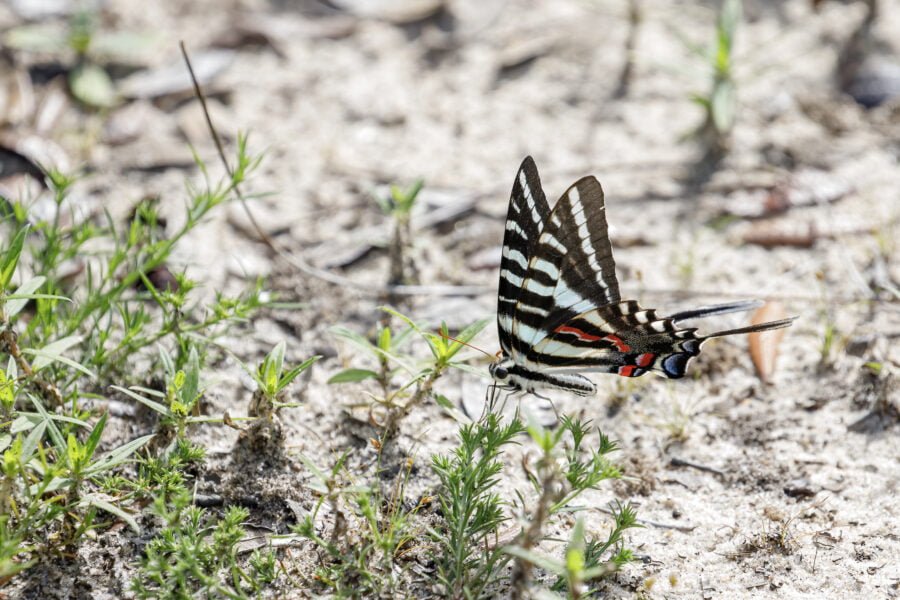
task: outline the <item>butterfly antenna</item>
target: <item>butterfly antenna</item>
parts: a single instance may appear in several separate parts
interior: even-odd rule
[[[478,347],[471,344],[450,336],[443,332],[439,335],[443,338],[455,342],[473,349],[479,351],[493,360],[496,356]]]

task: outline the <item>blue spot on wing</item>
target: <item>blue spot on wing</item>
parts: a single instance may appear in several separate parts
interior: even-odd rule
[[[662,362],[662,368],[665,374],[670,378],[682,378],[685,374],[690,359],[695,355],[687,352],[681,352],[667,356]]]

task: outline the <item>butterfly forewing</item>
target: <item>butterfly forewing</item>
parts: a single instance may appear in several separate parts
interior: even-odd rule
[[[573,184],[556,204],[545,225],[529,262],[528,272],[514,313],[513,328],[513,347],[524,355],[536,344],[553,331],[553,323],[562,323],[584,311],[617,302],[619,298],[618,283],[615,274],[615,265],[609,240],[603,192],[599,182],[593,177],[586,177]]]
[[[537,169],[531,156],[525,158],[519,169],[513,185],[508,212],[502,253],[498,300],[498,329],[502,351],[511,355],[517,347],[513,342],[512,336],[515,308],[521,294],[528,270],[529,261],[534,253],[542,228],[550,213],[550,209],[542,188]]]

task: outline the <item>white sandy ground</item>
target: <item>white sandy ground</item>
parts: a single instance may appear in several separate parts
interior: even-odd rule
[[[597,399],[555,396],[560,411],[582,414],[619,442],[627,480],[582,497],[589,531],[602,533],[610,521],[599,509],[614,500],[634,502],[646,527],[630,531],[627,542],[641,558],[605,585],[608,598],[894,598],[900,596],[900,438],[896,416],[880,430],[854,431],[848,427],[869,413],[877,396],[896,407],[900,401],[896,376],[879,388],[867,378],[864,362],[877,360],[900,370],[898,339],[881,339],[854,357],[843,350],[845,340],[900,333],[900,304],[862,301],[874,269],[882,265],[896,286],[900,280],[898,110],[885,107],[867,113],[833,90],[832,73],[838,47],[863,15],[857,4],[827,3],[815,14],[807,1],[745,2],[748,19],[737,44],[740,110],[731,155],[703,193],[687,198],[678,183],[696,157],[696,148],[678,141],[701,117],[688,94],[706,89],[705,72],[677,35],[702,43],[711,38],[711,3],[642,1],[646,19],[636,42],[633,84],[625,99],[612,98],[624,57],[625,2],[452,1],[458,35],[451,37],[433,25],[403,28],[378,20],[356,21],[346,37],[310,35],[320,23],[303,11],[312,3],[247,1],[152,2],[112,0],[108,4],[120,27],[157,30],[164,40],[158,63],[176,62],[179,38],[197,53],[248,15],[274,16],[290,33],[278,42],[282,57],[267,49],[242,49],[216,86],[229,94],[214,101],[222,132],[250,131],[252,148],[267,151],[262,173],[251,183],[255,192],[276,192],[252,204],[259,217],[292,249],[318,265],[353,252],[368,236],[383,240],[391,229],[368,194],[380,184],[425,178],[427,187],[457,201],[479,193],[474,212],[442,228],[416,232],[413,253],[425,283],[495,285],[496,267],[473,269],[473,258],[500,243],[509,185],[523,155],[534,154],[551,199],[582,174],[594,173],[604,185],[622,292],[664,312],[736,297],[778,297],[797,321],[785,336],[772,384],[759,383],[742,338],[711,342],[684,381],[602,379]],[[325,352],[304,393],[305,407],[285,413],[290,449],[324,465],[350,443],[361,447],[354,466],[372,465],[364,427],[348,422],[342,405],[364,400],[362,387],[325,385],[328,376],[360,359],[327,333],[332,324],[369,332],[378,318],[378,301],[286,270],[234,226],[244,221],[238,206],[220,212],[181,247],[179,260],[207,291],[239,289],[257,275],[271,275],[273,288],[285,299],[303,302],[305,308],[274,313],[229,340],[245,361],[257,361],[272,344],[286,337],[291,359]],[[835,204],[793,209],[783,222],[846,230],[875,228],[875,233],[853,233],[822,239],[813,248],[762,248],[741,243],[746,221],[707,226],[724,209],[747,201],[749,192],[811,167],[853,189]],[[142,196],[157,193],[175,221],[183,201],[183,169],[154,173],[126,169],[147,160],[155,139],[185,145],[180,122],[200,123],[196,102],[176,108],[147,106],[147,127],[133,142],[116,147],[99,146],[80,158],[97,168],[89,183],[100,200],[122,215]],[[58,595],[118,597],[132,572],[127,543],[118,557],[113,549],[85,548],[83,570],[52,584]],[[451,448],[457,424],[430,402],[404,422],[400,447],[413,453],[418,469],[410,490],[429,491],[428,455]],[[492,315],[495,295],[490,291],[473,299],[416,298],[405,310],[414,317],[457,324]],[[242,414],[250,397],[230,360],[211,383],[210,411]],[[212,451],[212,466],[200,485],[209,493],[228,477],[234,431],[211,427],[194,432]],[[302,485],[309,474],[300,468],[282,473],[244,473],[244,485],[310,500]],[[486,381],[456,373],[440,383],[440,391],[453,401],[483,397]],[[377,253],[342,272],[353,280],[382,285],[388,269],[384,254]],[[887,43],[900,41],[900,2],[884,1],[877,33]],[[535,60],[498,74],[517,44],[534,44]],[[195,125],[192,142],[218,173],[213,147]],[[523,484],[518,452],[513,450],[505,492]],[[827,324],[836,326],[838,344],[822,365],[821,349]],[[476,343],[493,352],[497,339],[491,325]],[[312,555],[294,551],[284,559],[299,570]],[[616,416],[608,416],[612,397],[627,397]],[[251,516],[260,526],[273,523],[269,514]],[[561,537],[569,527],[566,521],[553,524]],[[121,422],[123,438],[133,435],[132,426]],[[740,315],[715,325],[738,326]]]

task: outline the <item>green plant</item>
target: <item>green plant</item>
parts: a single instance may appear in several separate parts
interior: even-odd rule
[[[21,412],[9,426],[9,433],[0,436],[0,446],[3,450],[3,479],[0,483],[0,503],[8,512],[4,527],[11,538],[38,544],[38,530],[62,518],[60,537],[41,541],[48,544],[68,547],[94,526],[95,517],[98,509],[119,517],[136,531],[138,527],[134,518],[110,497],[95,490],[101,480],[111,471],[129,460],[134,453],[151,440],[152,435],[143,436],[116,448],[101,456],[95,455],[108,419],[104,413],[92,428],[83,421],[69,417],[62,418],[49,415],[35,396],[29,396],[37,412]],[[80,428],[91,430],[82,442],[77,433]],[[45,448],[42,443],[45,434],[51,444]],[[57,419],[67,427],[62,431],[56,423]],[[46,495],[55,494],[49,501]]]
[[[105,64],[126,61],[130,58],[148,54],[154,44],[154,36],[126,31],[110,31],[100,27],[98,15],[85,9],[73,13],[67,22],[39,22],[15,27],[6,32],[3,41],[6,46],[20,51],[53,54],[60,56],[64,62],[70,64],[68,75],[68,85],[73,96],[84,105],[96,109],[108,109],[119,103],[120,99]]]
[[[5,368],[0,374],[0,449],[2,456],[0,486],[0,581],[6,581],[47,555],[70,556],[86,532],[106,527],[103,515],[111,515],[137,531],[139,501],[156,493],[171,497],[184,487],[184,466],[202,460],[203,451],[187,442],[187,427],[194,423],[219,420],[199,416],[201,358],[212,340],[228,326],[245,318],[262,305],[260,284],[246,297],[231,298],[219,294],[210,307],[192,302],[193,283],[183,276],[174,276],[174,285],[155,286],[150,274],[164,267],[177,243],[204,219],[208,212],[227,200],[232,190],[258,163],[246,153],[246,139],[241,137],[236,175],[214,185],[206,178],[206,188],[191,188],[184,223],[166,238],[153,206],[141,205],[125,230],[119,230],[108,214],[106,224],[62,218],[73,179],[51,170],[46,175],[56,210],[47,217],[34,213],[28,200],[4,199],[9,208],[0,217],[0,357]],[[108,449],[104,443],[111,418],[106,412],[92,412],[86,400],[106,400],[100,393],[134,375],[136,365],[144,366],[141,377],[164,382],[165,391],[119,385],[115,389],[160,413],[160,430]],[[151,450],[151,439],[165,450],[158,456],[145,456],[131,477],[127,466],[139,450]],[[80,260],[81,271],[65,267]]]
[[[358,382],[373,379],[378,381],[382,390],[382,395],[372,395],[375,404],[384,408],[384,415],[380,423],[384,430],[384,439],[391,439],[396,435],[401,421],[417,406],[434,393],[434,384],[450,368],[470,370],[470,366],[456,356],[487,324],[487,320],[480,320],[466,327],[455,337],[451,337],[445,323],[441,327],[440,333],[431,332],[423,328],[406,316],[389,308],[383,308],[386,312],[404,322],[408,327],[395,336],[387,325],[381,327],[375,344],[358,334],[343,328],[333,328],[332,332],[376,359],[379,364],[379,371],[359,368],[345,369],[331,378],[330,383]],[[418,367],[415,361],[398,353],[398,349],[407,342],[411,333],[416,333],[425,343],[433,356]],[[394,375],[404,374],[409,378],[400,385],[392,385]],[[437,396],[438,401],[446,407],[446,402]],[[396,369],[390,369],[391,364],[398,365]]]
[[[382,399],[387,399],[390,393],[393,379],[405,370],[413,371],[409,360],[400,354],[401,349],[412,339],[411,335],[416,331],[410,326],[398,331],[391,328],[389,324],[380,324],[374,336],[374,342],[361,335],[346,328],[337,326],[330,328],[332,334],[348,342],[378,363],[378,370],[350,367],[339,372],[327,380],[329,384],[354,383],[374,379],[380,386]],[[391,367],[391,363],[396,363],[401,366]]]
[[[507,548],[506,552],[519,559],[524,560],[557,576],[556,580],[551,589],[555,592],[565,592],[568,598],[576,600],[588,593],[587,584],[616,572],[633,559],[633,553],[622,545],[624,531],[637,525],[635,511],[628,505],[623,506],[617,504],[613,511],[614,527],[605,541],[586,538],[584,531],[584,518],[577,518],[562,560],[514,546]]]
[[[282,408],[299,406],[299,403],[284,402],[287,387],[302,373],[321,357],[315,356],[286,371],[284,366],[285,342],[280,342],[270,352],[255,370],[241,364],[257,384],[248,409],[248,418],[254,419],[249,428],[243,431],[238,443],[250,451],[240,453],[244,456],[258,456],[268,460],[281,460],[284,456],[284,429],[278,413]]]
[[[484,598],[488,589],[498,581],[501,567],[508,560],[497,541],[498,528],[509,519],[503,511],[504,503],[496,490],[503,468],[501,457],[504,446],[514,443],[514,438],[525,430],[518,418],[503,425],[498,415],[490,412],[478,422],[462,426],[458,431],[459,443],[451,455],[432,455],[432,467],[441,482],[437,495],[443,523],[432,532],[440,547],[437,559],[438,577],[446,596],[452,598]]]
[[[246,534],[241,524],[250,516],[246,508],[233,506],[228,508],[219,520],[205,510],[191,505],[190,495],[183,489],[181,493],[157,498],[153,505],[153,511],[165,525],[146,546],[139,573],[132,581],[132,590],[138,598],[169,598],[218,597],[234,599],[248,598],[277,577],[273,551],[257,552],[244,567],[239,560],[237,544]]]
[[[63,227],[59,218],[72,180],[57,174],[50,176],[58,208],[51,220],[37,220],[31,231],[26,224],[30,217],[28,205],[13,201],[14,215],[6,225],[15,231],[9,254],[26,253],[35,278],[23,285],[30,293],[40,287],[44,294],[16,294],[33,300],[33,314],[18,336],[38,348],[51,341],[76,340],[68,346],[79,353],[68,366],[79,364],[92,371],[100,378],[112,377],[126,371],[125,359],[133,360],[146,348],[171,341],[178,350],[176,362],[184,362],[192,338],[198,336],[215,337],[227,326],[245,319],[262,306],[260,281],[249,293],[233,298],[218,293],[210,306],[190,302],[194,283],[183,276],[175,275],[175,285],[157,290],[148,275],[165,266],[177,244],[216,208],[227,200],[234,189],[260,162],[247,153],[245,137],[239,136],[237,168],[233,176],[215,185],[207,180],[204,188],[188,186],[190,196],[182,225],[166,237],[160,235],[155,209],[144,205],[125,231],[120,231],[108,214],[105,228],[88,221]],[[64,298],[68,286],[65,264],[84,263],[78,292],[71,303]],[[86,250],[86,246],[99,240],[113,247],[101,255]],[[76,374],[58,387],[70,390]],[[146,295],[135,297],[134,293],[139,286]],[[157,308],[156,314],[147,307],[148,301]]]
[[[734,46],[737,30],[742,18],[742,0],[722,0],[716,20],[715,42],[709,49],[685,42],[692,51],[708,63],[711,78],[709,90],[704,94],[694,94],[691,99],[704,109],[704,120],[694,134],[703,141],[712,156],[719,156],[727,152],[730,135],[734,125],[737,110]]]
[[[410,215],[420,192],[424,184],[424,180],[418,180],[407,189],[403,190],[394,184],[390,188],[390,194],[386,197],[376,196],[376,200],[385,215],[390,216],[394,223],[393,233],[389,248],[389,259],[390,269],[388,281],[389,285],[398,285],[415,282],[415,264],[409,259],[407,249],[411,243]]]
[[[345,484],[347,476],[345,462],[348,455],[344,454],[335,463],[329,472],[324,472],[307,459],[303,459],[314,478],[308,486],[320,496],[313,509],[294,529],[301,536],[308,539],[325,552],[326,558],[315,569],[315,579],[338,597],[397,597],[402,588],[396,574],[400,568],[400,562],[408,548],[422,532],[420,527],[415,524],[414,517],[425,502],[421,500],[410,507],[404,502],[406,486],[414,461],[408,459],[395,478],[390,492],[385,494],[378,483],[372,486]],[[326,540],[317,531],[322,509],[327,505],[330,509],[333,522],[330,536]],[[376,481],[381,469],[376,470]]]
[[[257,387],[248,411],[248,416],[271,419],[279,408],[298,406],[294,403],[285,403],[283,398],[286,388],[302,373],[321,357],[317,355],[284,372],[284,357],[286,345],[284,341],[277,344],[267,355],[255,371],[246,369],[253,379]]]
[[[550,430],[533,421],[529,423],[527,431],[541,453],[534,471],[526,465],[526,473],[538,498],[530,510],[526,510],[522,499],[523,516],[527,522],[511,549],[515,558],[511,579],[512,598],[523,598],[530,586],[531,572],[534,563],[528,558],[544,537],[543,529],[550,518],[564,509],[569,508],[572,502],[584,492],[597,486],[605,480],[622,477],[620,471],[606,457],[617,449],[617,445],[602,433],[598,431],[599,440],[596,449],[588,449],[585,444],[590,422],[585,422],[562,415],[558,428]]]
[[[165,392],[138,386],[127,388],[115,385],[109,386],[114,390],[118,391],[148,407],[159,415],[156,446],[166,449],[164,453],[168,454],[177,443],[186,439],[188,425],[199,423],[221,422],[222,418],[200,416],[196,414],[203,394],[200,384],[201,365],[196,347],[190,347],[186,365],[181,369],[177,368],[173,357],[164,349],[160,347],[160,357],[165,370]]]

